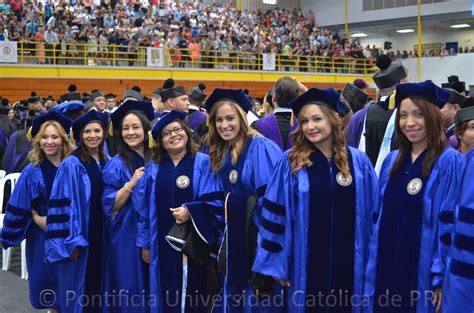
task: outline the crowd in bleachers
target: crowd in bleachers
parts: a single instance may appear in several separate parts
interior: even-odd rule
[[[263,52],[282,54],[287,71],[297,59],[304,71],[306,61],[312,56],[337,59],[348,57],[373,60],[378,51],[361,47],[358,39],[347,40],[338,30],[318,26],[315,20],[314,11],[304,12],[300,9],[288,10],[278,8],[266,11],[238,11],[232,3],[207,5],[200,2],[182,3],[174,3],[165,5],[136,1],[127,5],[115,1],[103,2],[97,5],[91,1],[38,1],[4,0],[0,5],[0,35],[5,40],[24,42],[36,51],[36,63],[80,63],[85,61],[73,59],[82,53],[99,55],[115,45],[120,53],[128,56],[129,65],[139,65],[136,52],[142,47],[164,47],[170,49],[170,54],[175,66],[186,66],[184,61],[193,60],[193,65],[206,68],[213,68],[215,64],[205,63],[217,53],[224,58],[229,57],[229,64],[222,67],[232,67],[232,60],[239,53],[252,53],[256,57]],[[81,44],[88,44],[87,48],[80,48]],[[52,57],[53,52],[58,60]],[[105,47],[96,45],[112,45]],[[209,50],[220,50],[215,52]]]

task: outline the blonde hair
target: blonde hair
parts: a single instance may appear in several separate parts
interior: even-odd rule
[[[44,122],[41,126],[37,134],[33,139],[32,144],[32,149],[28,155],[29,160],[36,166],[44,161],[45,155],[42,149],[41,150],[40,142],[44,134],[47,127],[50,126],[54,126],[58,132],[60,138],[62,142],[61,151],[61,160],[63,159],[71,153],[73,149],[73,145],[70,142],[66,133],[61,125],[57,121],[52,120]]]
[[[317,103],[312,103],[316,106],[317,104],[332,126],[332,146],[333,160],[337,167],[342,173],[344,177],[348,177],[350,173],[347,148],[345,146],[345,137],[344,135],[342,121],[334,111],[323,104]],[[299,122],[294,132],[292,140],[293,148],[290,152],[288,158],[292,168],[292,173],[295,175],[302,167],[310,167],[313,163],[310,159],[310,155],[316,150],[316,146],[304,137],[301,123]],[[298,120],[300,121],[308,106],[306,104],[301,110],[298,116]]]
[[[233,142],[231,154],[232,156],[232,164],[236,164],[239,157],[243,151],[247,142],[247,138],[251,137],[252,138],[260,134],[250,127],[247,122],[246,114],[240,106],[236,103],[234,101],[223,99],[214,104],[211,109],[209,115],[209,131],[204,140],[205,144],[209,146],[209,151],[211,167],[212,170],[217,173],[225,163],[224,156],[231,147],[231,144],[221,138],[217,131],[216,124],[216,113],[219,108],[227,104],[235,109],[239,118],[240,128],[239,132]]]

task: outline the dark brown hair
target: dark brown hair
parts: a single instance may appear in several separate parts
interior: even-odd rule
[[[80,156],[82,161],[86,163],[89,163],[90,159],[91,156],[84,143],[83,138],[83,134],[86,126],[92,123],[96,123],[100,124],[101,127],[103,132],[103,137],[101,142],[99,146],[99,157],[102,159],[107,160],[107,157],[104,150],[104,143],[106,134],[104,125],[101,122],[97,121],[92,121],[86,125],[81,129],[80,134],[80,145],[77,149],[80,151]]]
[[[423,162],[423,177],[428,177],[434,164],[443,152],[447,145],[446,135],[444,134],[442,117],[439,109],[432,103],[420,98],[414,97],[410,97],[411,101],[420,109],[421,113],[425,120],[425,125],[427,133],[428,150]],[[397,110],[396,116],[395,127],[399,142],[399,153],[390,173],[391,177],[393,177],[399,168],[401,164],[410,151],[411,151],[412,145],[408,138],[404,135],[400,126],[400,110]]]
[[[185,132],[187,136],[187,140],[186,149],[188,154],[194,155],[198,150],[198,145],[193,142],[192,137],[192,131],[190,127],[186,123],[186,122],[180,119],[176,119],[169,124],[176,122],[182,127]],[[156,163],[160,163],[164,157],[169,153],[165,149],[162,140],[162,135],[163,129],[156,135],[155,141],[156,145],[153,151],[152,161]]]

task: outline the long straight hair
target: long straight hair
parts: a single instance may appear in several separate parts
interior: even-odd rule
[[[447,140],[443,128],[442,116],[439,109],[433,104],[421,98],[415,97],[408,98],[419,108],[425,121],[425,126],[427,133],[427,140],[428,142],[426,155],[423,161],[422,170],[423,177],[428,177],[435,162],[436,162],[447,146]],[[412,144],[405,135],[404,135],[400,126],[400,109],[398,109],[396,115],[395,129],[399,142],[399,153],[393,166],[390,173],[391,177],[393,177],[412,148]]]
[[[78,148],[77,149],[79,150],[80,154],[81,160],[86,163],[89,163],[91,155],[88,150],[84,143],[83,136],[84,130],[87,125],[91,123],[96,123],[100,124],[103,132],[103,137],[101,142],[99,146],[99,157],[102,159],[107,160],[107,157],[104,150],[105,132],[105,127],[101,122],[97,121],[92,121],[89,123],[81,129],[80,134],[80,144]]]
[[[312,105],[318,105],[325,117],[327,117],[332,127],[332,146],[333,160],[337,167],[342,173],[344,177],[348,177],[350,173],[347,148],[345,146],[345,138],[343,130],[343,125],[341,120],[335,112],[322,103],[313,103]],[[313,163],[310,159],[310,155],[318,148],[304,136],[302,128],[302,123],[298,122],[297,127],[294,131],[292,140],[293,148],[290,152],[288,157],[294,176],[302,167],[310,167]],[[301,110],[298,116],[298,121],[301,121],[303,115],[306,111],[309,105],[305,105]]]
[[[126,117],[131,114],[135,115],[140,121],[144,132],[144,155],[145,163],[147,163],[151,158],[152,151],[145,142],[145,138],[148,132],[151,128],[151,125],[148,119],[142,112],[138,111],[130,111],[125,115],[120,124],[119,130],[117,136],[117,151],[120,156],[124,161],[127,166],[133,175],[133,163],[132,150],[125,142],[122,135],[123,126],[123,122]]]

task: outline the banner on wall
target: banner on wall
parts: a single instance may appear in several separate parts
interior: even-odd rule
[[[17,42],[13,41],[0,41],[0,63],[18,63],[18,53]]]
[[[156,48],[148,47],[147,50],[147,66],[150,67],[164,67],[164,57],[163,48]]]
[[[274,71],[276,68],[276,54],[274,54],[264,53],[263,55],[262,53],[263,65],[263,70]]]

